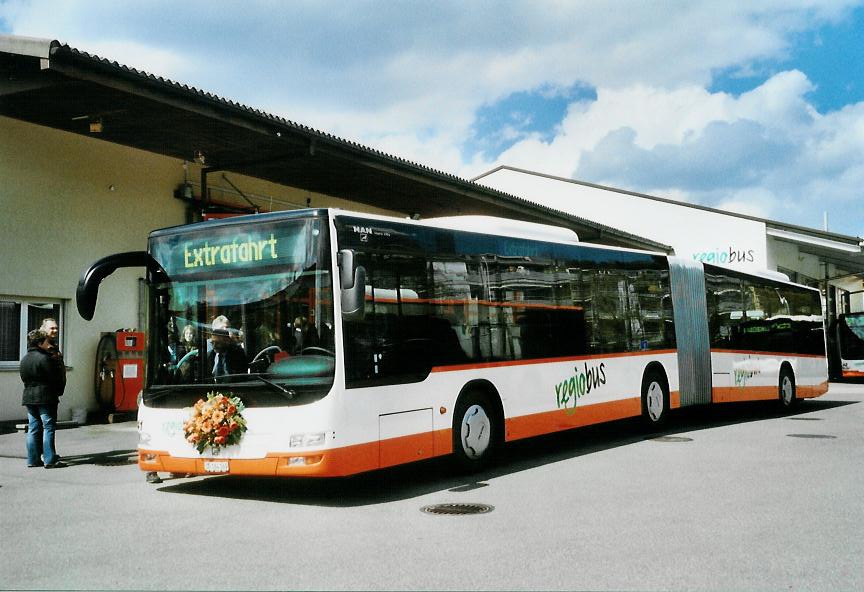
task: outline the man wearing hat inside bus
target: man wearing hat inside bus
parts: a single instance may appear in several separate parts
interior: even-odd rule
[[[245,351],[231,336],[232,331],[229,320],[225,315],[220,315],[213,320],[211,325],[212,335],[210,341],[213,348],[208,351],[206,369],[209,375],[217,379],[222,376],[233,374],[243,374],[247,372],[248,364]]]

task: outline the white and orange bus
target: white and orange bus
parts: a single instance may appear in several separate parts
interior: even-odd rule
[[[420,221],[320,209],[240,217],[159,230],[150,235],[148,252],[121,253],[96,262],[81,276],[77,305],[83,318],[93,318],[99,282],[119,267],[147,266],[151,294],[146,385],[139,405],[139,465],[142,470],[179,473],[296,476],[343,476],[449,454],[467,468],[483,466],[505,442],[601,422],[640,416],[651,426],[664,422],[672,409],[701,404],[770,399],[785,407],[827,391],[825,336],[819,292],[767,275],[751,275],[661,254],[580,243],[574,233],[563,229],[496,219],[456,218]],[[194,403],[213,391],[242,399],[247,430],[237,444],[201,452],[183,436]],[[230,373],[214,376],[212,348],[228,334],[235,354]]]

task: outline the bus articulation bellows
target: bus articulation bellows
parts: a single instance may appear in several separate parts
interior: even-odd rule
[[[139,406],[139,465],[142,470],[179,473],[293,476],[343,476],[449,454],[466,469],[484,466],[504,442],[639,415],[650,425],[662,425],[672,408],[748,400],[776,400],[785,407],[828,390],[821,300],[818,291],[762,274],[747,274],[667,255],[581,243],[562,229],[486,219],[479,230],[458,219],[415,221],[324,208],[230,218],[151,232],[148,250],[102,258],[81,276],[77,304],[82,317],[92,318],[99,282],[120,266],[146,266],[150,297],[146,384]],[[241,399],[246,429],[237,443],[200,450],[184,428],[196,403],[212,392]]]

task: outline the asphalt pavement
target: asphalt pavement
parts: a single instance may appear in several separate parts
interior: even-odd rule
[[[779,413],[773,404],[742,404],[679,412],[663,434],[645,435],[629,420],[507,445],[502,462],[470,478],[453,473],[448,463],[437,460],[346,479],[290,480],[224,477],[166,478],[162,484],[148,484],[135,464],[136,423],[98,424],[59,430],[58,449],[70,467],[61,469],[26,468],[24,433],[0,433],[0,589],[270,590],[275,589],[416,590],[864,590],[864,432],[864,385],[833,385],[824,397],[802,403],[793,413]],[[490,511],[475,515],[435,515],[421,510],[436,503],[484,507]]]

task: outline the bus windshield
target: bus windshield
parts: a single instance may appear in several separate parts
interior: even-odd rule
[[[864,313],[854,313],[840,316],[839,338],[841,357],[844,360],[864,360]]]
[[[175,232],[151,237],[150,252],[167,273],[153,285],[149,372],[144,404],[157,407],[188,406],[209,390],[241,395],[246,406],[275,406],[294,405],[324,397],[332,386],[335,366],[332,289],[326,219],[304,218],[267,223],[223,224],[189,233]]]

